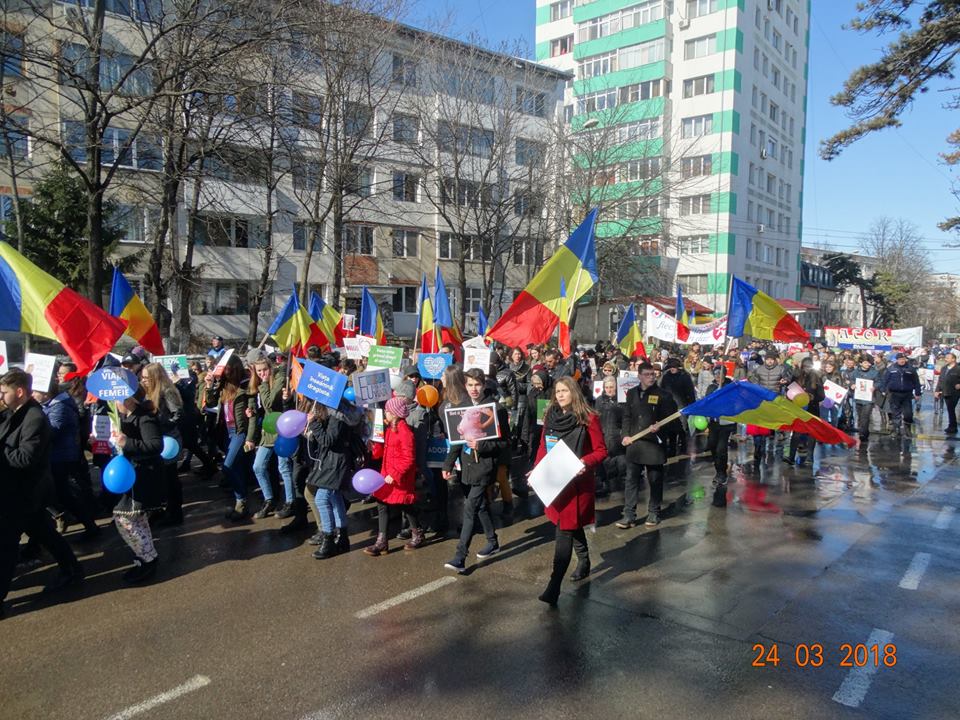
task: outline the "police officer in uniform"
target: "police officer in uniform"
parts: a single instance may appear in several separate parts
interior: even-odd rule
[[[622,423],[622,443],[626,448],[625,501],[622,520],[616,523],[617,528],[626,529],[636,526],[636,510],[642,473],[646,474],[649,489],[648,512],[645,524],[652,527],[659,524],[663,496],[664,464],[667,460],[664,436],[666,429],[659,426],[662,421],[677,412],[677,405],[671,393],[657,386],[655,369],[645,361],[638,366],[640,384],[627,392]],[[635,441],[632,436],[652,426],[654,431]]]

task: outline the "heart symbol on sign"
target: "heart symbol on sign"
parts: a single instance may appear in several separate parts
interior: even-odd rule
[[[427,357],[423,359],[424,369],[433,377],[439,377],[440,375],[446,367],[446,362],[444,358],[440,357]]]
[[[6,360],[5,356],[1,355],[0,356],[0,367],[1,367],[5,366],[6,362]]]

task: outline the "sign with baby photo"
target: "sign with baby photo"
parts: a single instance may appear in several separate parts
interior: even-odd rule
[[[497,418],[497,407],[495,403],[445,408],[445,422],[448,438],[451,445],[496,438],[500,437],[500,431]]]

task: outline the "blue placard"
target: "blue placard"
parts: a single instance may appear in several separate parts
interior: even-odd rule
[[[446,367],[453,363],[453,355],[441,353],[431,353],[429,354],[421,354],[418,359],[418,367],[420,374],[423,379],[427,379],[436,380],[440,379]]]
[[[427,467],[442,467],[450,448],[449,444],[445,438],[441,437],[432,437],[428,439],[427,450]]]
[[[303,364],[303,372],[296,389],[298,393],[332,408],[338,408],[347,384],[347,377],[336,371],[308,360],[297,360]]]
[[[105,367],[90,373],[86,383],[86,388],[89,393],[101,400],[112,401],[121,401],[133,396],[139,387],[138,379],[131,371],[121,367]]]

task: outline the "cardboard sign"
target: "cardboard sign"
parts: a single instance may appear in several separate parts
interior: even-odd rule
[[[554,444],[548,451],[544,458],[538,463],[530,474],[528,482],[544,505],[549,506],[571,481],[584,467],[583,462],[563,441]]]
[[[399,347],[372,345],[368,351],[368,369],[381,368],[391,368],[400,369],[403,358],[403,348]]]
[[[436,468],[442,467],[449,450],[449,444],[444,437],[432,437],[428,439],[426,461],[427,467]]]
[[[90,440],[91,450],[92,454],[108,455],[112,454],[112,443],[115,443],[118,436],[118,431],[114,428],[108,415],[98,415],[96,414],[91,416],[91,433]]]
[[[302,373],[296,388],[298,393],[331,408],[337,408],[340,404],[347,382],[347,377],[336,371],[308,360],[304,360]]]
[[[842,404],[847,395],[847,390],[840,385],[829,380],[825,380],[823,385],[825,394],[825,396],[831,399],[837,405]]]
[[[136,376],[129,370],[119,367],[104,367],[91,373],[86,382],[86,390],[98,399],[108,401],[122,401],[134,396],[139,386]]]
[[[45,393],[49,391],[50,384],[53,377],[56,363],[56,357],[29,352],[25,354],[24,363],[24,370],[32,376],[32,389]]]
[[[377,346],[377,342],[376,339],[370,336],[360,335],[356,335],[357,346],[359,350],[361,357],[368,357],[371,348]]]
[[[233,354],[235,350],[231,349],[227,349],[221,357],[212,371],[213,377],[220,377],[224,372],[227,362]]]
[[[476,336],[464,341],[462,345],[465,348],[469,348],[484,349],[488,347],[485,339],[481,336]]]
[[[482,370],[486,374],[490,373],[491,350],[485,347],[481,348],[470,347],[464,346],[464,364],[463,368],[465,371],[475,368]]]
[[[640,383],[639,377],[631,377],[619,377],[617,384],[617,401],[622,403],[626,401],[627,392],[632,388],[638,386]]]
[[[9,369],[6,344],[5,341],[0,341],[0,374],[6,373]]]
[[[187,378],[189,375],[189,369],[186,355],[161,355],[153,357],[153,361],[160,364],[168,374],[173,382],[177,382],[178,380]]]
[[[873,402],[874,388],[874,381],[869,379],[860,378],[855,380],[854,395],[854,399],[858,401],[869,402]]]
[[[593,395],[594,399],[599,398],[603,393],[603,387],[604,383],[603,380],[594,380],[593,383]]]
[[[624,378],[638,378],[639,376],[637,371],[624,370],[620,370],[617,377]]]
[[[452,354],[434,353],[429,354],[421,354],[418,359],[418,368],[423,379],[439,380],[447,366],[453,364],[453,358]]]
[[[342,329],[347,332],[353,332],[356,328],[356,316],[353,314],[342,314],[341,319]]]
[[[383,410],[380,407],[374,410],[371,422],[370,439],[372,442],[383,443],[385,442],[385,423]]]
[[[452,407],[446,408],[444,413],[448,439],[451,445],[496,438],[500,437],[500,431],[498,423],[496,402],[487,404]]]
[[[379,402],[384,402],[392,397],[392,392],[389,369],[378,369],[354,374],[354,386],[357,405],[369,405]]]
[[[345,352],[348,359],[357,360],[361,359],[362,357],[357,338],[353,337],[346,337],[343,339]]]

